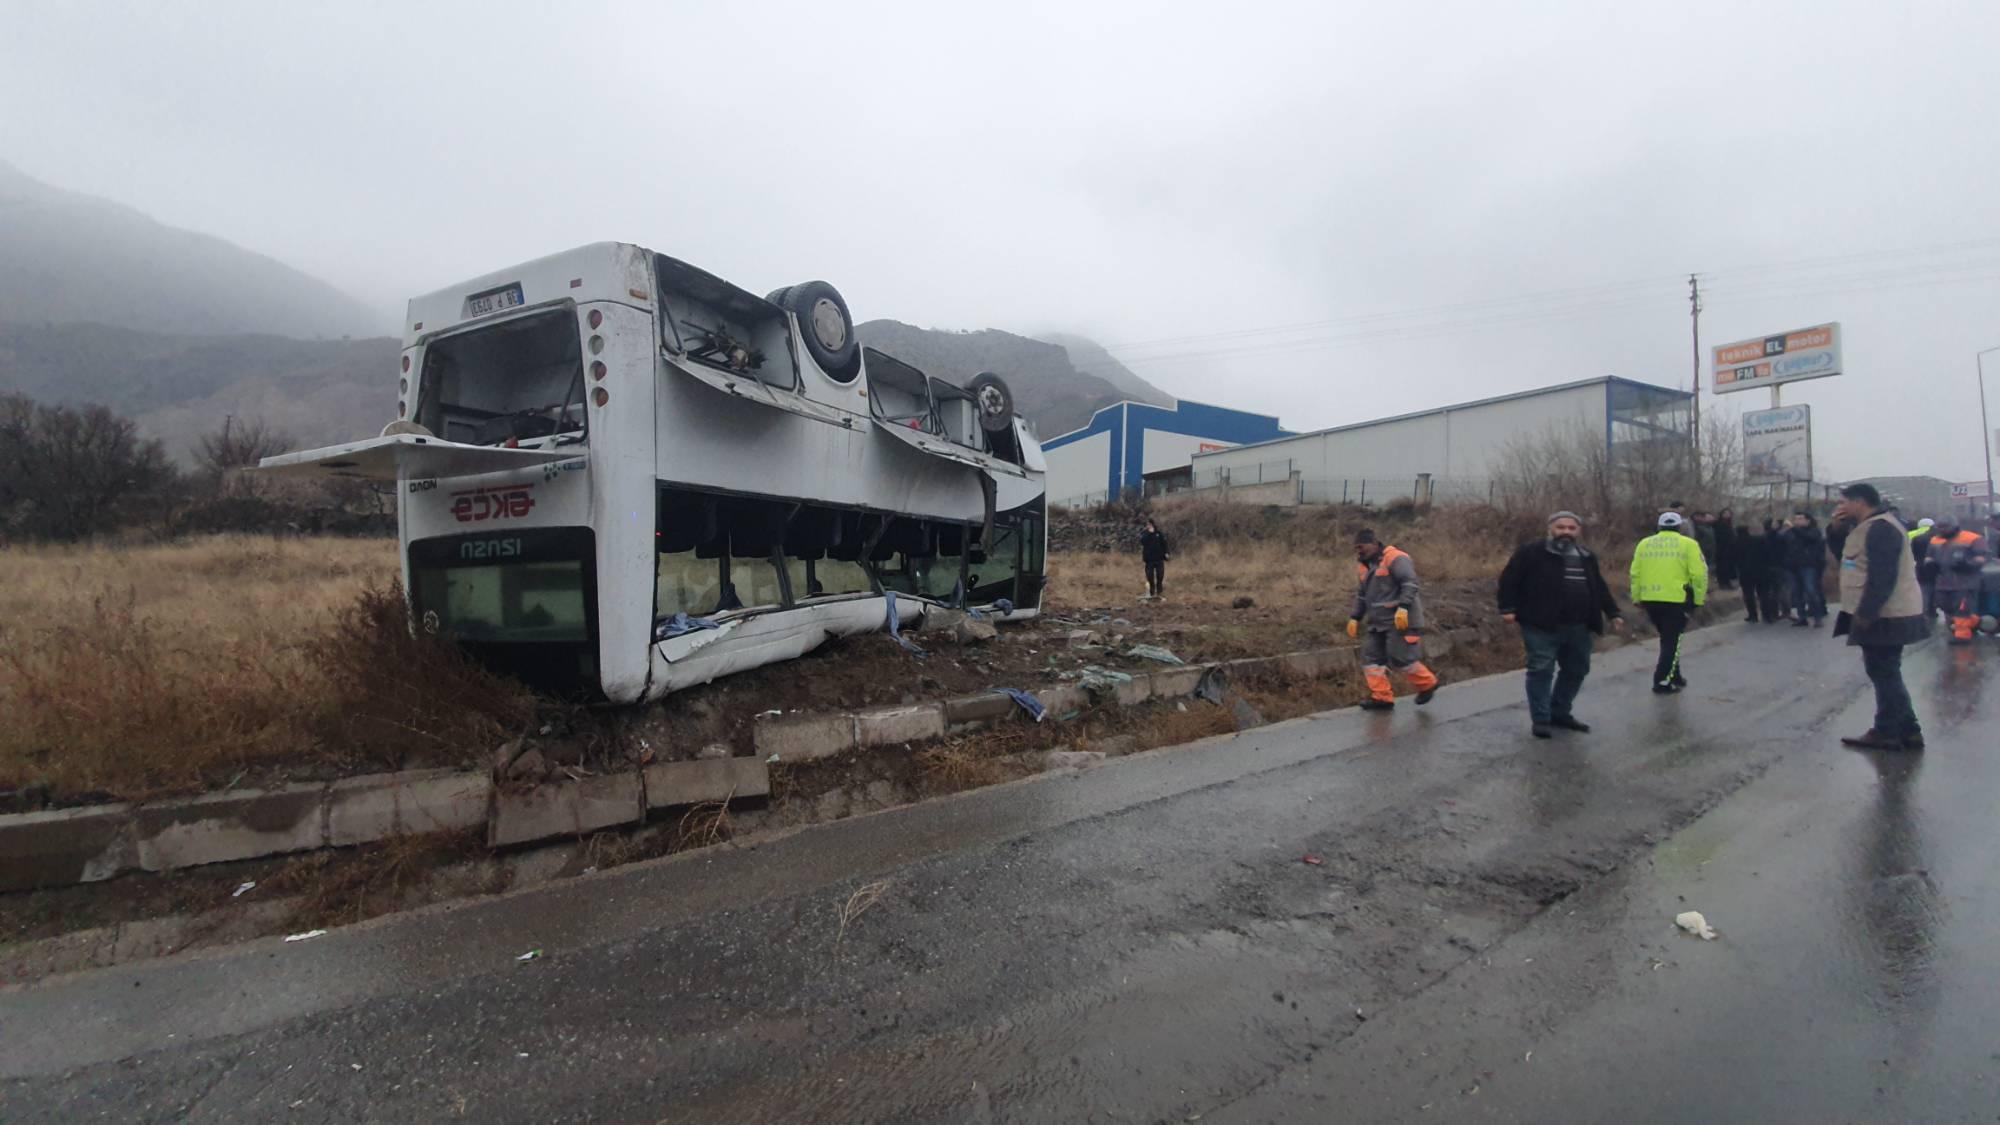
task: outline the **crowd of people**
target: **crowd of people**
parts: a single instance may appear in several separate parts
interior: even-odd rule
[[[1676,695],[1689,685],[1682,664],[1682,635],[1713,587],[1742,590],[1747,623],[1822,627],[1828,615],[1824,576],[1830,563],[1837,567],[1840,611],[1832,632],[1860,650],[1877,702],[1875,722],[1866,733],[1842,741],[1870,749],[1922,750],[1923,734],[1901,674],[1902,649],[1926,638],[1942,612],[1954,644],[1971,644],[1981,621],[1986,566],[2000,550],[2000,515],[1978,530],[1962,527],[1956,517],[1925,518],[1911,525],[1867,483],[1846,486],[1826,528],[1805,508],[1781,522],[1767,517],[1759,530],[1737,524],[1732,510],[1690,512],[1678,501],[1658,513],[1653,533],[1637,543],[1628,577],[1631,600],[1653,625],[1660,641],[1651,690],[1658,695]],[[1558,729],[1588,733],[1572,709],[1590,669],[1595,637],[1625,628],[1624,616],[1594,552],[1582,544],[1583,519],[1566,509],[1549,516],[1545,535],[1516,549],[1497,579],[1497,608],[1505,621],[1519,630],[1526,655],[1526,689],[1532,735],[1546,740]],[[1396,706],[1391,672],[1404,677],[1420,706],[1432,701],[1444,681],[1423,660],[1425,618],[1415,559],[1365,528],[1355,535],[1356,591],[1345,632],[1358,642],[1366,690],[1363,709],[1388,711]],[[1149,599],[1163,596],[1167,538],[1149,519],[1140,538]]]

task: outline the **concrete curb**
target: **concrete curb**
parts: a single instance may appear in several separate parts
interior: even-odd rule
[[[489,773],[446,770],[403,771],[267,790],[209,794],[137,805],[122,804],[0,815],[0,893],[94,882],[133,870],[161,871],[379,841],[401,835],[486,827],[489,846],[507,847],[643,822],[651,811],[770,794],[769,763],[811,761],[866,747],[911,745],[1012,720],[1013,700],[994,691],[940,701],[842,713],[781,717],[754,726],[755,757],[655,763],[629,772],[550,783],[520,791],[496,787]],[[1096,700],[1077,684],[1052,685],[1036,695],[1055,717],[1095,706],[1128,706],[1192,696],[1205,674],[1216,668],[1231,676],[1279,673],[1314,678],[1359,671],[1353,647],[1334,647],[1214,663],[1170,667],[1137,676]],[[1498,638],[1490,629],[1462,628],[1425,637],[1434,655]],[[1699,625],[1717,620],[1721,607],[1714,603],[1695,616]]]

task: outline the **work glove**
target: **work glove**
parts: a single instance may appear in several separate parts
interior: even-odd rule
[[[1360,627],[1360,620],[1355,618],[1350,618],[1346,627],[1346,633],[1351,638],[1358,638]]]
[[[1410,618],[1409,611],[1405,608],[1398,608],[1395,613],[1394,620],[1395,628],[1399,631],[1405,631],[1409,628]]]

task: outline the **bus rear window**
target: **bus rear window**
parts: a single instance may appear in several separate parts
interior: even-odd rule
[[[434,613],[438,631],[464,641],[580,642],[589,640],[588,618],[583,565],[579,560],[491,565],[455,566],[415,571],[419,602],[425,609],[425,626],[429,628]]]
[[[436,435],[450,441],[486,445],[563,434],[582,436],[585,426],[584,381],[579,329],[572,311],[562,308],[439,338],[426,347],[416,420]]]

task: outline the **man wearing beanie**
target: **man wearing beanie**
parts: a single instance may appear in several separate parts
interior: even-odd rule
[[[1420,638],[1424,622],[1416,572],[1408,554],[1393,546],[1381,543],[1372,529],[1358,531],[1355,542],[1359,587],[1347,627],[1348,636],[1361,640],[1360,661],[1370,697],[1360,705],[1366,710],[1388,710],[1394,707],[1394,692],[1388,675],[1391,667],[1400,671],[1417,691],[1416,704],[1430,703],[1442,681],[1424,662]]]
[[[1498,583],[1498,608],[1505,621],[1520,627],[1527,658],[1526,688],[1534,737],[1550,738],[1554,727],[1587,733],[1590,727],[1574,717],[1572,707],[1590,668],[1594,636],[1603,634],[1607,624],[1621,632],[1625,623],[1593,553],[1579,543],[1583,525],[1575,512],[1556,511],[1548,520],[1546,538],[1520,545],[1505,567]]]
[[[1691,611],[1705,603],[1708,579],[1707,565],[1698,543],[1688,536],[1685,518],[1672,510],[1658,516],[1658,533],[1641,541],[1636,548],[1630,572],[1633,601],[1643,607],[1659,633],[1660,649],[1651,689],[1657,694],[1674,694],[1687,686],[1681,667],[1681,642]]]

